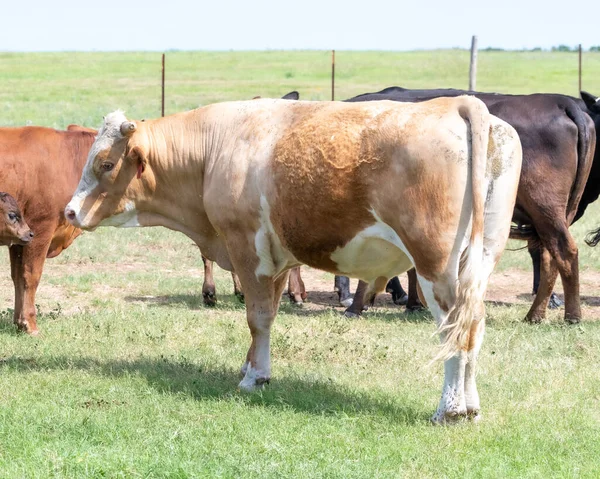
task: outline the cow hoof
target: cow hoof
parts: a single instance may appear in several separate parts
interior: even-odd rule
[[[581,318],[577,317],[567,317],[569,316],[565,317],[565,323],[573,325],[578,324],[581,322]]]
[[[406,305],[408,302],[408,295],[406,294],[402,295],[402,296],[394,298],[393,299],[394,304],[401,306]]]
[[[250,369],[242,380],[239,384],[238,387],[240,391],[249,392],[253,392],[264,388],[265,385],[270,383],[270,378],[266,377],[261,377],[255,376],[255,372]]]
[[[549,301],[548,308],[551,309],[557,309],[564,305],[564,302],[554,293],[552,293],[552,294]]]
[[[343,307],[347,308],[351,306],[353,302],[353,298],[351,297],[349,297],[339,301],[340,305]]]
[[[457,411],[447,411],[443,412],[437,411],[431,419],[431,423],[434,425],[444,426],[453,425],[463,422],[468,416],[466,411],[459,412]]]
[[[426,308],[420,303],[416,304],[407,304],[406,307],[406,311],[410,313],[418,313],[422,311],[425,311]]]
[[[482,416],[480,412],[480,410],[474,410],[470,411],[467,411],[467,419],[468,419],[475,424],[479,423],[481,420]]]
[[[343,314],[345,317],[355,319],[360,317],[361,315],[362,314],[358,314],[352,311],[346,310]]]
[[[208,293],[203,293],[203,301],[206,306],[210,306],[211,307],[216,305],[217,301],[216,294],[212,292],[206,292]]]
[[[532,324],[540,324],[544,318],[543,316],[537,315],[527,315],[524,319],[525,322]]]
[[[38,336],[39,334],[39,329],[35,326],[31,326],[26,322],[15,322],[16,327],[19,332],[25,333],[31,336]]]

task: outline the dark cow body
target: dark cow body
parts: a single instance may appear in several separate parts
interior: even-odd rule
[[[26,246],[14,244],[10,247],[11,273],[15,289],[14,321],[18,328],[31,334],[38,334],[35,304],[35,295],[42,273],[45,259],[55,257],[82,232],[67,222],[62,212],[76,188],[90,148],[95,138],[95,134],[84,131],[61,131],[40,127],[25,127],[20,128],[0,128],[0,188],[12,195],[21,207],[24,218],[35,234]]]
[[[565,319],[569,322],[578,322],[581,317],[579,291],[578,249],[567,228],[582,215],[587,205],[598,197],[600,190],[600,157],[595,151],[596,133],[594,122],[590,116],[594,116],[597,127],[600,108],[596,99],[590,95],[583,101],[568,96],[556,94],[508,95],[448,89],[424,90],[410,90],[398,87],[390,87],[376,93],[368,93],[346,100],[350,102],[388,100],[407,102],[419,102],[444,96],[474,95],[485,103],[491,113],[512,125],[518,133],[523,147],[523,163],[513,220],[518,226],[511,231],[511,237],[528,240],[531,250],[539,245],[541,273],[539,289],[527,317],[528,321],[537,322],[543,318],[558,274],[560,272],[565,292]]]

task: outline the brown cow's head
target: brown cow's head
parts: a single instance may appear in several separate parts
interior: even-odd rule
[[[139,226],[136,202],[142,194],[147,183],[143,177],[146,167],[146,156],[144,148],[138,141],[140,136],[136,123],[128,120],[120,110],[106,116],[103,124],[90,151],[77,189],[65,210],[65,216],[74,226],[91,231],[98,226],[132,227]]]
[[[25,245],[30,242],[34,235],[23,218],[19,208],[15,199],[9,194],[0,192],[0,245],[5,246],[9,246],[13,244]]]

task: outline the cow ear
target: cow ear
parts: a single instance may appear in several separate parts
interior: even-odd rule
[[[282,97],[282,99],[291,100],[299,100],[299,93],[296,91],[292,91]]]
[[[136,125],[135,122],[127,121],[126,121],[121,124],[120,129],[121,134],[125,137],[129,137],[130,136],[134,133],[136,129]]]
[[[146,155],[143,149],[139,146],[133,146],[128,152],[126,156],[127,160],[133,163],[137,168],[137,172],[136,176],[139,180],[141,178],[142,174],[145,170],[147,162]]]
[[[585,104],[587,108],[591,111],[598,112],[600,113],[600,99],[589,93],[584,91],[580,92],[581,97]]]

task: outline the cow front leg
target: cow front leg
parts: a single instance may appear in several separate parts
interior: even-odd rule
[[[558,275],[558,271],[556,264],[548,250],[543,246],[539,248],[540,256],[540,279],[536,295],[529,311],[526,316],[526,321],[533,323],[540,323],[545,317],[546,311],[551,294]]]
[[[247,320],[251,335],[251,344],[241,371],[244,376],[238,387],[245,391],[252,391],[270,381],[271,374],[270,359],[270,334],[273,321],[279,306],[280,298],[288,278],[288,274],[283,274],[275,280],[264,276],[259,280],[247,274],[247,281],[242,280],[246,293],[246,300]]]
[[[12,245],[10,249],[11,274],[15,291],[14,322],[18,329],[31,335],[39,334],[35,302],[35,298],[41,277],[46,256],[51,239],[39,234],[26,246]]]
[[[216,290],[213,273],[213,267],[214,263],[203,255],[202,254],[202,259],[204,266],[204,276],[203,285],[202,289],[203,301],[206,306],[213,306],[217,304]]]

